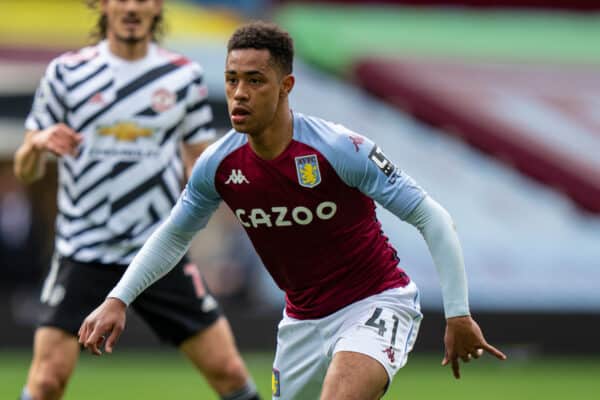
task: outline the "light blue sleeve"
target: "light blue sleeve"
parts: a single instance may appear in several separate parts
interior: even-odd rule
[[[357,188],[363,193],[373,199],[400,218],[404,220],[426,195],[425,191],[407,174],[400,169],[384,154],[382,149],[367,138],[363,138],[364,141],[358,152],[347,151],[339,165],[338,172],[349,185]]]
[[[446,210],[428,195],[408,217],[407,221],[417,228],[425,239],[434,262],[440,280],[445,314],[446,318],[470,315],[468,295],[468,287],[462,250],[453,220]]]
[[[190,232],[181,232],[174,224],[170,217],[155,231],[134,258],[118,283],[107,296],[119,299],[128,305],[147,288],[175,267],[188,249],[194,234]]]
[[[181,231],[190,232],[196,232],[205,227],[211,216],[218,207],[221,201],[220,196],[217,191],[214,184],[216,170],[223,157],[219,156],[218,146],[219,141],[206,149],[198,159],[195,164],[190,178],[176,205],[172,210],[171,217],[174,225],[178,227]]]

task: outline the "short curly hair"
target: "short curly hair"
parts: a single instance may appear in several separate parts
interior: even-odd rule
[[[261,50],[265,49],[269,51],[272,60],[281,70],[284,74],[291,74],[293,70],[294,47],[293,40],[288,32],[284,30],[276,24],[260,21],[256,21],[244,25],[240,27],[233,33],[228,42],[227,49],[229,54],[232,50],[241,49],[254,49]]]
[[[98,42],[105,39],[107,35],[107,24],[108,24],[106,15],[101,14],[98,19],[94,28],[90,33],[90,39],[94,42]],[[151,31],[152,41],[159,42],[163,39],[165,31],[163,14],[163,10],[161,10],[160,14],[156,16],[151,27]],[[84,1],[88,8],[95,11],[99,11],[99,0],[84,0]]]

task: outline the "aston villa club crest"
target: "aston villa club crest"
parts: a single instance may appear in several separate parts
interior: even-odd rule
[[[312,188],[318,185],[321,181],[321,176],[319,168],[317,156],[313,154],[308,156],[295,157],[295,163],[299,184],[304,187]]]
[[[280,372],[278,369],[274,368],[272,370],[272,396],[275,397],[280,397],[281,393],[280,384]]]

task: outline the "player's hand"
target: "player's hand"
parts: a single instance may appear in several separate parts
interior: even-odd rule
[[[63,123],[59,123],[41,131],[36,132],[32,135],[30,140],[33,148],[39,151],[48,151],[60,157],[67,155],[71,155],[75,156],[77,153],[79,144],[81,143],[83,136],[72,129]]]
[[[120,300],[115,298],[108,298],[85,319],[80,328],[78,333],[79,339],[79,343],[89,350],[93,355],[102,355],[101,347],[104,343],[105,352],[112,353],[113,347],[116,343],[125,326],[126,314],[127,305]]]
[[[442,362],[442,367],[451,363],[453,374],[456,379],[460,379],[460,373],[459,358],[464,362],[468,362],[472,359],[477,359],[486,351],[501,360],[505,360],[508,357],[499,350],[487,343],[479,326],[470,316],[448,318],[444,340],[445,344],[445,355]]]

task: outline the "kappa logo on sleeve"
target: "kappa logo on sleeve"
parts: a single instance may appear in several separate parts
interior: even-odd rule
[[[388,159],[379,147],[375,145],[369,154],[369,159],[374,162],[377,167],[388,177],[392,178],[394,173],[397,169],[396,166]]]
[[[348,137],[354,146],[356,152],[359,152],[360,148],[360,146],[364,143],[365,139],[363,137],[356,135],[349,135]]]

